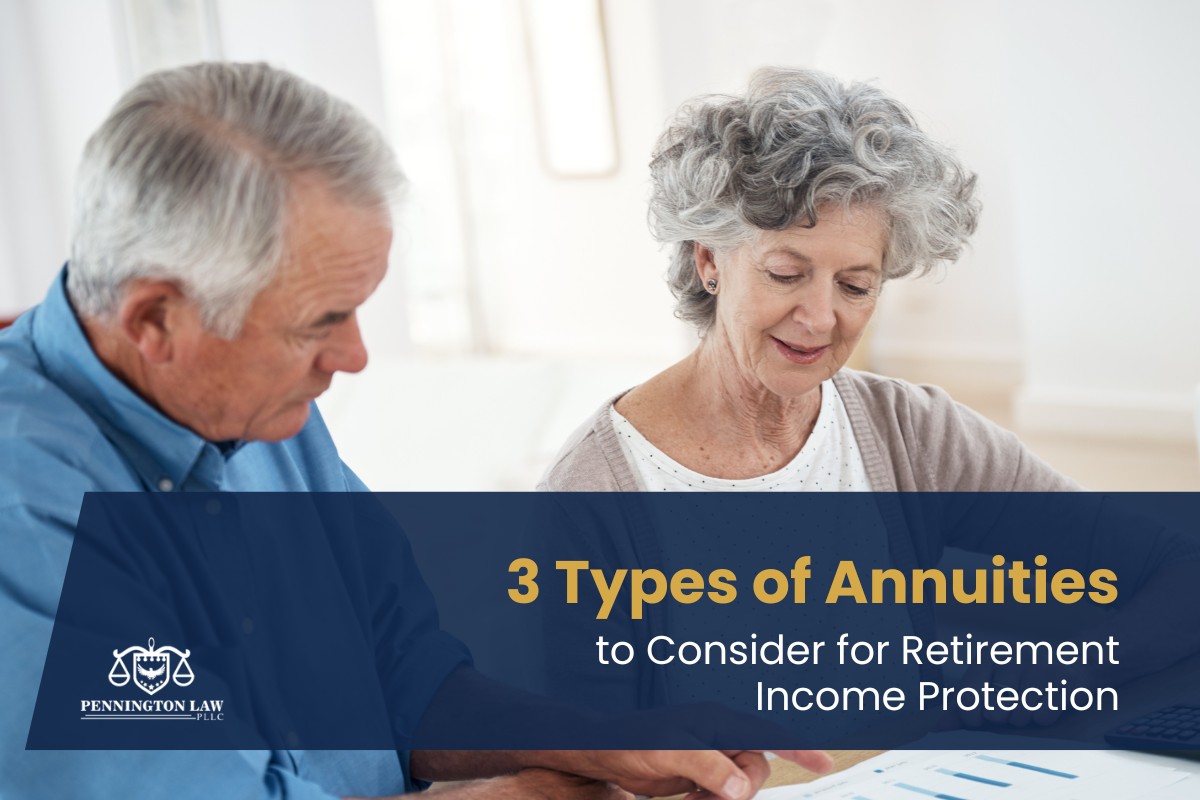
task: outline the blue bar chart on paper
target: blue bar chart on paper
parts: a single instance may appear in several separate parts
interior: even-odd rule
[[[1149,799],[1170,796],[1200,796],[1200,778],[1164,763],[1149,763],[1129,754],[1097,751],[942,751],[926,750],[887,753],[844,771],[809,784],[776,788],[763,795],[769,800],[921,800],[926,797],[941,800],[987,800],[992,797],[1013,800],[1076,798],[1108,798]]]

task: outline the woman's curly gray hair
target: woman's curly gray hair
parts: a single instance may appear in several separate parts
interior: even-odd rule
[[[888,231],[883,267],[884,279],[925,273],[940,261],[954,261],[976,226],[980,207],[974,196],[976,176],[964,169],[952,152],[922,132],[907,109],[875,87],[860,82],[846,86],[832,76],[813,70],[768,68],[756,72],[745,97],[716,96],[700,98],[684,105],[656,144],[651,165],[653,188],[649,211],[650,228],[658,242],[675,245],[667,280],[677,300],[676,315],[706,331],[715,317],[716,297],[705,291],[696,272],[694,243],[722,251],[750,241],[758,230],[780,230],[796,225],[815,226],[820,210],[831,205],[871,207],[881,213]]]

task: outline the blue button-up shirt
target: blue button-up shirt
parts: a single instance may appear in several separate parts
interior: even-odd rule
[[[248,442],[221,448],[160,414],[107,369],[92,350],[67,298],[63,269],[44,302],[0,334],[0,797],[155,797],[166,796],[326,798],[343,794],[375,795],[400,793],[413,787],[406,779],[407,757],[392,751],[24,751],[25,743],[83,494],[90,491],[356,491],[366,488],[342,462],[314,403],[308,423],[298,435],[282,443]]]

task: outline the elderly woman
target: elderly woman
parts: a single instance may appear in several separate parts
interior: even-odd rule
[[[1048,508],[991,493],[996,503],[941,493],[1069,490],[1078,488],[1027,451],[1014,436],[953,401],[943,391],[843,368],[870,320],[884,282],[954,260],[977,225],[975,181],[949,150],[924,134],[904,107],[871,85],[841,83],[817,71],[771,69],[758,72],[745,96],[708,98],[685,106],[658,142],[652,163],[651,224],[658,241],[671,245],[670,286],[678,301],[678,315],[698,327],[700,340],[693,353],[643,384],[606,402],[568,441],[539,486],[551,490],[687,492],[874,489],[876,502],[854,505],[855,516],[819,522],[809,513],[802,528],[763,522],[768,504],[752,507],[757,519],[712,520],[744,501],[603,503],[596,497],[590,514],[566,514],[553,533],[575,539],[564,551],[621,566],[690,567],[719,552],[721,565],[758,569],[768,546],[801,542],[815,564],[887,564],[903,568],[934,567],[948,544],[993,555],[1048,553],[1053,564],[1117,566],[1129,591],[1151,578],[1159,597],[1185,597],[1195,579],[1200,544],[1171,534],[1099,497],[1060,498],[1053,536],[1046,536]],[[865,640],[910,632],[932,636],[932,617],[922,605],[886,602],[831,611],[824,604],[750,604],[746,617],[680,613],[670,604],[603,622],[604,640],[639,642],[668,630],[677,641],[736,638],[748,632],[813,631],[832,624]],[[723,677],[672,664],[663,675],[638,662],[635,673],[589,663],[559,677],[566,693],[578,693],[582,677],[610,690],[608,705],[656,705],[667,699],[744,701],[736,674]],[[1200,648],[1200,634],[1177,640],[1168,631],[1195,627],[1182,603],[1152,603],[1133,602],[1109,627],[1133,653],[1159,652],[1161,665]],[[554,625],[554,645],[565,652],[569,635],[596,641],[597,622]],[[823,663],[821,672],[805,667],[804,681],[851,679],[836,663]],[[939,492],[901,500],[894,492]],[[1020,710],[1012,718],[1022,725],[1030,716]],[[1129,673],[1148,671],[1150,658]]]
[[[655,146],[650,222],[657,240],[672,247],[669,281],[679,316],[697,327],[700,344],[683,360],[603,405],[568,442],[543,479],[541,488],[560,490],[744,491],[749,490],[1052,490],[1075,488],[1004,431],[949,398],[944,392],[843,368],[872,316],[884,282],[955,260],[977,224],[975,181],[947,148],[928,138],[903,106],[869,84],[844,85],[828,75],[808,70],[765,69],[756,75],[746,96],[706,98],[685,106]]]
[[[938,391],[843,368],[873,314],[883,282],[955,259],[976,225],[975,178],[943,147],[923,133],[903,106],[868,84],[845,85],[817,71],[770,69],[757,73],[746,96],[706,98],[684,106],[655,147],[650,218],[657,239],[673,247],[669,277],[679,316],[697,326],[700,341],[692,354],[639,386],[605,403],[566,444],[540,485],[550,490],[686,492],[823,490],[839,491],[1067,489],[1074,486],[1027,452],[1016,439]],[[905,530],[872,511],[834,528],[806,525],[805,549],[818,563],[889,563],[891,553],[914,554],[901,567],[933,565],[946,540],[930,526]],[[604,541],[619,565],[638,563],[639,543],[654,540],[665,569],[686,565],[705,546],[692,536],[712,508],[679,503],[666,510],[654,506],[628,524],[616,518],[594,529],[570,531],[579,548]],[[667,699],[735,701],[736,681],[713,681],[692,671],[668,669],[669,677],[652,693],[632,689],[613,703],[655,704]],[[826,609],[788,604],[754,609],[762,630],[818,630],[832,619]],[[860,638],[924,629],[901,605],[876,606],[854,629]],[[672,616],[669,631],[678,641],[713,637],[713,620]],[[650,626],[609,619],[606,639],[631,640],[665,622],[650,618]],[[722,548],[724,566],[738,548]],[[749,526],[744,535],[759,537],[760,526]],[[605,681],[599,670],[587,680]],[[638,677],[638,688],[655,682]]]

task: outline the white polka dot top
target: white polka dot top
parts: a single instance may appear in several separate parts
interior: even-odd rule
[[[614,406],[610,408],[610,415],[624,453],[641,478],[648,491],[870,491],[865,467],[843,403],[831,380],[821,383],[822,403],[812,434],[792,461],[779,470],[763,476],[733,480],[721,479],[703,475],[679,464],[648,441]]]

